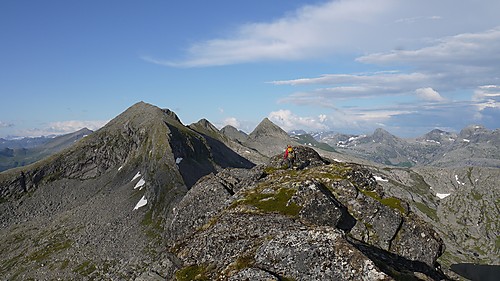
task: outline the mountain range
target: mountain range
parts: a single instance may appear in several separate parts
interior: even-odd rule
[[[470,125],[457,134],[435,129],[420,137],[409,139],[399,138],[380,128],[376,129],[371,135],[350,135],[332,132],[327,132],[308,134],[302,131],[289,133],[293,138],[314,138],[317,142],[327,144],[334,148],[339,152],[378,163],[387,165],[404,167],[425,166],[450,167],[460,167],[475,166],[500,168],[500,129],[489,130],[479,125]]]
[[[64,149],[72,145],[82,138],[92,133],[92,131],[86,128],[84,128],[75,132],[59,136],[51,137],[21,138],[8,140],[0,138],[0,172],[5,170],[30,164]]]
[[[206,119],[185,126],[173,111],[141,102],[131,107],[101,128],[60,151],[29,165],[0,172],[0,279],[11,280],[376,280],[494,280],[498,273],[499,255],[498,167],[485,164],[485,151],[484,144],[498,145],[484,128],[466,128],[456,137],[469,140],[447,144],[448,160],[439,162],[438,157],[428,159],[437,166],[415,165],[411,168],[380,164],[360,157],[383,149],[377,146],[370,150],[368,145],[402,146],[406,143],[382,130],[368,137],[350,136],[358,139],[363,153],[347,153],[345,148],[333,143],[326,150],[315,146],[314,138],[293,137],[266,118],[248,135],[229,126],[219,130]],[[293,145],[297,156],[294,169],[285,169],[282,153],[287,144]],[[435,141],[444,144],[446,135],[434,131],[419,142]],[[450,165],[456,155],[468,152],[477,160]],[[397,155],[386,158],[393,164],[401,163]],[[347,138],[347,148],[354,141]]]

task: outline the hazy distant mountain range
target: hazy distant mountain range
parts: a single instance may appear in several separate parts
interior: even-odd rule
[[[326,132],[307,134],[303,131],[293,131],[289,134],[303,144],[326,149],[320,146],[321,143],[330,145],[336,151],[383,164],[404,167],[422,166],[455,167],[473,166],[492,167],[500,168],[500,129],[489,130],[479,125],[470,125],[457,134],[436,129],[420,137],[409,139],[399,138],[382,129],[376,129],[372,135],[351,135],[332,132]],[[306,141],[313,138],[316,142]]]
[[[500,217],[498,202],[500,170],[498,166],[498,130],[490,131],[478,126],[467,127],[457,135],[435,130],[415,140],[400,139],[379,128],[369,137],[326,133],[311,136],[299,131],[290,135],[266,118],[248,135],[230,126],[219,130],[206,119],[184,126],[174,112],[141,102],[131,107],[97,131],[53,144],[64,149],[27,166],[0,172],[0,278],[8,280],[362,280],[447,280],[461,278],[457,273],[474,280],[494,280],[498,276]],[[297,158],[293,169],[286,169],[282,153],[289,143],[295,148]]]
[[[30,164],[64,149],[72,145],[77,141],[86,136],[92,133],[92,131],[86,128],[84,128],[76,132],[59,136],[49,137],[24,138],[8,139],[9,140],[0,138],[0,172],[5,170]]]

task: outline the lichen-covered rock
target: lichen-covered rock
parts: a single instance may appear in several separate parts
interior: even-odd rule
[[[225,186],[223,181],[218,177],[214,175],[209,175],[195,185],[172,210],[171,216],[170,214],[165,224],[168,235],[167,243],[171,243],[174,241],[180,240],[194,233],[200,227],[206,223],[218,213],[231,199],[231,193]]]
[[[333,196],[329,198],[326,193],[327,189],[317,182],[306,181],[298,187],[298,190],[293,197],[292,201],[296,203],[302,207],[298,215],[300,219],[305,222],[317,225],[323,225],[335,227],[342,218],[343,212],[338,204],[336,206]]]
[[[281,233],[258,248],[255,257],[255,264],[259,267],[297,281],[304,280],[394,280],[376,267],[374,263],[344,239],[339,231],[331,228],[312,228],[314,229],[294,231],[287,233]]]
[[[400,199],[383,196],[371,174],[360,166],[343,163],[339,163],[296,170],[256,167],[251,170],[231,169],[207,177],[196,184],[176,208],[178,214],[186,214],[186,219],[173,218],[173,231],[178,228],[190,230],[181,235],[165,233],[165,237],[171,237],[174,244],[170,249],[181,261],[179,272],[183,274],[195,273],[204,278],[212,280],[285,280],[289,278],[293,280],[391,280],[403,277],[412,280],[439,280],[443,275],[434,268],[434,264],[441,251],[442,242],[432,233],[430,228],[419,221],[413,223],[414,217]],[[412,231],[413,227],[419,231],[420,238]],[[420,232],[424,232],[428,240],[423,240]]]
[[[228,280],[231,281],[276,281],[283,280],[278,277],[268,272],[258,268],[247,268],[243,270],[230,277]]]
[[[400,230],[392,243],[391,251],[411,260],[423,262],[432,267],[434,267],[437,259],[444,251],[444,243],[437,233],[428,225],[424,221],[413,214],[404,219],[404,221]]]

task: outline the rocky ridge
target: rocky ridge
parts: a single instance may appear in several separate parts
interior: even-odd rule
[[[261,280],[265,277],[271,280],[361,280],[391,280],[403,278],[413,278],[417,280],[441,280],[447,277],[434,267],[443,250],[443,243],[436,232],[409,210],[405,202],[393,197],[385,197],[370,172],[357,165],[341,163],[329,163],[310,148],[301,147],[296,150],[299,156],[298,170],[283,170],[277,155],[270,166],[259,166],[249,170],[227,169],[216,175],[207,176],[193,187],[173,210],[167,223],[165,237],[169,238],[170,251],[181,261],[180,269],[176,271],[176,280],[189,280],[193,277],[210,280]]]
[[[497,213],[483,210],[496,204],[497,185],[489,191],[482,190],[498,178],[494,169],[403,169],[372,164],[362,165],[332,160],[346,156],[336,152],[322,152],[323,157],[310,148],[298,145],[281,129],[266,119],[243,141],[230,137],[204,119],[185,127],[172,111],[139,102],[114,119],[106,126],[64,151],[29,166],[0,173],[0,276],[10,280],[42,279],[213,280],[360,280],[447,280],[436,261],[445,265],[446,275],[457,278],[448,268],[452,263],[476,261],[492,263],[497,248],[494,237],[498,237]],[[288,143],[294,145],[298,155],[295,170],[284,169],[281,152]],[[436,194],[452,194],[441,200]],[[476,206],[467,206],[473,198]]]

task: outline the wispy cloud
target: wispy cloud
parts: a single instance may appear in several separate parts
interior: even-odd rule
[[[260,22],[241,25],[224,37],[194,43],[187,49],[185,58],[159,59],[152,56],[143,56],[144,61],[176,67],[203,67],[272,60],[298,60],[321,57],[334,54],[345,53],[369,54],[394,49],[412,49],[420,47],[427,42],[449,35],[462,33],[464,20],[463,11],[467,11],[467,30],[479,30],[498,25],[498,15],[490,11],[500,10],[499,1],[464,2],[459,5],[453,0],[444,0],[439,2],[410,0],[406,1],[388,0],[371,1],[367,0],[351,0],[349,1],[329,1],[319,4],[305,6],[270,22]]]
[[[15,132],[16,136],[29,137],[43,136],[54,135],[60,135],[74,132],[79,130],[83,128],[87,128],[94,131],[100,128],[106,124],[109,120],[105,121],[101,120],[71,120],[69,121],[64,121],[52,122],[37,128],[33,128]]]
[[[14,126],[14,124],[1,121],[0,122],[0,128],[9,128]]]

